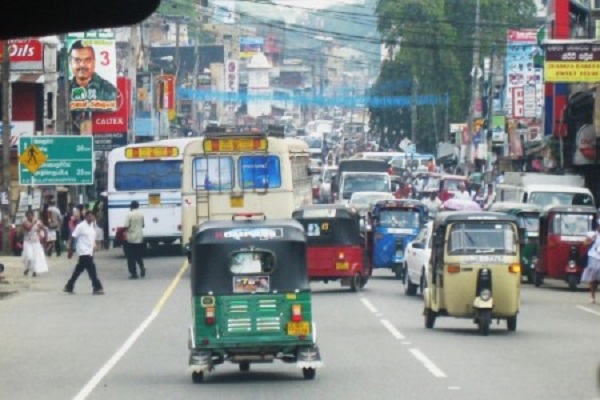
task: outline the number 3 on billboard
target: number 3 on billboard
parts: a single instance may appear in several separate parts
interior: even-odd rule
[[[101,57],[101,65],[106,66],[110,64],[110,56],[108,51],[103,51],[100,53]]]

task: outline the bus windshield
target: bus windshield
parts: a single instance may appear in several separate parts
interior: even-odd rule
[[[118,191],[159,190],[181,190],[181,170],[182,160],[149,160],[140,162],[117,162],[115,166],[115,189]]]
[[[474,222],[466,222],[452,224],[448,246],[448,253],[453,255],[466,254],[489,254],[516,255],[517,249],[517,243],[515,233],[512,225],[508,223],[496,222],[486,222],[482,223]]]

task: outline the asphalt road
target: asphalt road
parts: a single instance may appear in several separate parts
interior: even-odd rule
[[[428,399],[597,399],[596,373],[600,359],[600,305],[588,305],[586,291],[570,292],[559,281],[538,289],[524,285],[517,332],[509,333],[504,324],[494,325],[488,338],[479,336],[472,321],[438,318],[435,330],[426,330],[423,325],[421,297],[406,297],[401,284],[385,271],[378,271],[362,293],[355,294],[335,283],[314,285],[313,309],[318,329],[318,340],[325,366],[319,370],[315,381],[303,381],[301,372],[291,365],[281,363],[253,365],[249,373],[239,373],[237,365],[224,364],[208,375],[202,385],[194,385],[187,371],[187,330],[190,323],[189,271],[182,269],[183,258],[176,256],[147,257],[148,275],[144,280],[128,281],[125,263],[117,250],[98,254],[97,263],[106,291],[106,296],[92,296],[88,276],[81,277],[72,296],[61,292],[74,262],[53,269],[49,274],[39,277],[29,290],[0,301],[0,397],[8,399],[183,399],[195,398],[242,399]]]

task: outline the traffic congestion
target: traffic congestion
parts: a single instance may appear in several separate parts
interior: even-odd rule
[[[0,397],[8,399],[186,399],[198,397],[227,400],[388,399],[397,397],[417,400],[600,399],[600,351],[598,347],[600,260],[600,157],[598,152],[600,3],[592,0],[466,0],[427,2],[408,0],[144,0],[89,0],[85,10],[73,0],[38,5],[26,0],[0,5],[8,20],[0,28],[0,246]],[[80,18],[61,19],[76,9],[85,11]]]

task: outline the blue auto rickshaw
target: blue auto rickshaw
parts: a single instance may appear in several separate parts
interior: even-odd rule
[[[416,238],[428,220],[428,210],[426,205],[420,201],[411,199],[400,199],[398,200],[383,200],[376,203],[371,213],[372,233],[371,237],[372,245],[368,247],[374,252],[371,256],[373,268],[384,268],[391,269],[398,279],[404,280],[405,271],[404,248]]]

